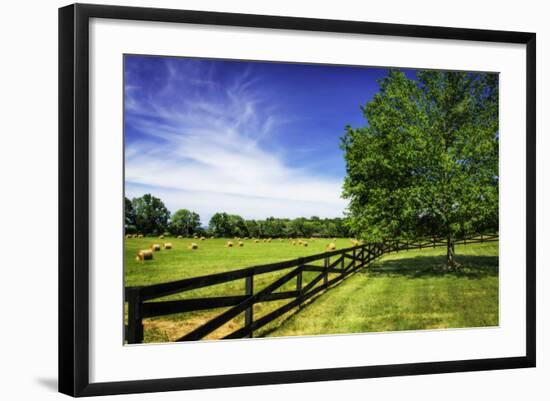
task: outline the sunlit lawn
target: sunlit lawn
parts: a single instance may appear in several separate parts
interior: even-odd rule
[[[387,255],[363,271],[352,276],[307,304],[301,310],[296,309],[254,334],[260,336],[282,336],[468,327],[498,326],[498,242],[456,246],[457,259],[461,266],[460,272],[447,272],[443,270],[445,248],[406,251]],[[125,280],[126,286],[147,285],[281,261],[324,252],[326,244],[332,241],[325,239],[307,240],[308,247],[293,245],[290,240],[255,243],[251,240],[243,240],[244,247],[239,247],[233,238],[234,248],[224,246],[229,239],[208,239],[204,241],[172,238],[161,240],[154,238],[126,239],[126,262]],[[221,309],[184,313],[145,319],[145,342],[173,341],[227,309]],[[175,295],[169,299],[187,299],[197,297],[244,295],[244,279]],[[174,249],[155,252],[153,261],[141,262],[135,260],[136,252],[153,244],[171,242]],[[245,319],[240,315],[210,335],[208,339],[219,338],[241,327]],[[287,300],[254,305],[254,316],[259,317],[285,304]],[[255,277],[255,292],[290,270]],[[338,250],[351,246],[349,239],[336,239]],[[319,273],[311,272],[304,275],[304,285]],[[292,280],[279,290],[293,290],[296,280]],[[186,246],[195,241],[200,247],[196,250],[189,250]]]
[[[446,248],[427,249],[420,251],[404,251],[385,256],[370,267],[346,280],[283,322],[268,335],[282,336],[410,330],[498,326],[499,320],[498,242],[456,246],[460,268],[459,272],[446,272],[442,270]]]
[[[172,281],[282,261],[324,252],[327,244],[334,242],[338,249],[352,246],[350,239],[303,239],[308,243],[308,247],[297,245],[292,245],[293,240],[286,240],[273,239],[269,242],[242,239],[243,247],[238,247],[238,239],[207,239],[203,241],[196,239],[179,239],[171,237],[162,239],[154,238],[131,238],[125,240],[125,286],[142,286]],[[144,342],[173,341],[226,309],[220,309],[184,313],[144,319]],[[243,295],[245,290],[244,279],[178,294],[162,299],[186,299],[200,297]],[[153,244],[162,244],[169,241],[174,249],[154,252],[153,260],[139,261],[135,259],[138,250],[148,248]],[[256,276],[254,280],[254,289],[258,291],[289,271],[290,269]],[[241,315],[226,324],[206,338],[218,338],[243,326],[244,319]],[[289,300],[284,300],[254,305],[254,315],[259,317],[285,304]],[[279,291],[295,290],[296,281],[292,280],[279,289]],[[319,273],[304,273],[304,285]],[[194,242],[199,246],[197,250],[188,250],[188,245]],[[231,240],[234,246],[230,248],[225,245]]]

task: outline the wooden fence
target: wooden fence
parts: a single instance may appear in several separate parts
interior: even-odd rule
[[[386,241],[382,243],[371,243],[282,262],[252,267],[221,273],[147,286],[125,288],[125,299],[128,304],[128,324],[126,332],[126,339],[129,344],[141,343],[143,339],[143,318],[225,307],[231,307],[176,341],[200,340],[242,313],[245,317],[244,326],[225,336],[226,339],[252,337],[254,332],[316,295],[348,277],[384,254],[407,250],[446,246],[446,240],[438,238],[424,238],[413,241],[397,240]],[[240,295],[149,302],[152,300],[188,291],[244,279],[244,294]],[[291,301],[259,318],[255,319],[253,311],[254,304],[287,299]],[[259,291],[254,291],[255,277],[270,273],[287,271]],[[469,244],[494,241],[498,241],[498,234],[483,234],[457,240],[455,244]],[[294,291],[276,291],[292,280],[295,280]],[[307,284],[303,283],[303,272],[318,272]],[[322,266],[312,264],[322,261]]]

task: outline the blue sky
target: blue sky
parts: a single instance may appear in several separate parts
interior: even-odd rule
[[[345,173],[345,162],[338,142],[347,123],[355,127],[366,125],[360,109],[378,90],[377,80],[385,76],[388,70],[377,68],[220,60],[126,55],[124,65],[125,91],[125,176],[126,196],[130,198],[150,193],[162,199],[171,212],[184,208],[200,213],[202,224],[206,224],[214,212],[223,211],[249,218],[317,216],[324,217],[342,217],[347,203],[341,197],[341,189]]]

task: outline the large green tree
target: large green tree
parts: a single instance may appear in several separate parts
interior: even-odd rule
[[[232,225],[230,220],[230,216],[224,212],[218,212],[213,215],[210,220],[208,227],[210,232],[214,235],[218,237],[228,237],[232,236]]]
[[[214,235],[218,237],[230,237],[234,236],[243,237],[250,235],[245,221],[240,215],[230,215],[224,212],[218,212],[213,215],[210,220],[208,230]]]
[[[229,224],[231,228],[230,234],[228,235],[242,237],[248,236],[248,230],[245,221],[241,216],[237,215],[229,215],[228,218]]]
[[[342,141],[347,168],[343,194],[349,201],[348,211],[353,232],[371,241],[397,237],[408,238],[426,235],[442,237],[447,239],[447,267],[455,268],[454,243],[458,236],[484,229],[498,229],[498,74],[428,71],[419,71],[414,79],[408,78],[402,71],[390,70],[387,76],[380,81],[380,91],[362,109],[368,125],[355,129],[348,127]]]
[[[188,236],[195,234],[198,234],[201,224],[200,220],[200,216],[196,213],[185,209],[178,209],[172,216],[171,221],[170,228],[173,234],[178,234]]]
[[[134,210],[136,227],[139,232],[146,234],[154,234],[156,235],[164,232],[167,228],[170,217],[170,213],[164,204],[160,199],[155,197],[150,194],[146,194],[141,197],[132,199],[132,205]]]

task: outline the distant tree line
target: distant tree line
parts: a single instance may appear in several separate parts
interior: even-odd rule
[[[342,218],[322,218],[315,216],[309,218],[301,217],[295,219],[270,217],[263,220],[245,220],[242,216],[221,212],[215,213],[211,218],[207,227],[202,226],[199,214],[186,209],[180,209],[171,214],[162,201],[150,194],[146,194],[141,197],[131,199],[125,198],[125,229],[127,234],[140,233],[146,235],[159,235],[165,233],[190,237],[203,235],[219,237],[254,237],[258,238],[299,237],[347,237],[352,236],[346,219]]]
[[[269,237],[275,238],[280,237],[309,237],[313,236],[322,237],[346,237],[350,236],[350,231],[344,218],[321,218],[314,216],[309,218],[301,217],[295,219],[270,217],[263,220],[245,220],[241,216],[224,213],[216,213],[211,217],[208,227],[209,234],[219,237],[256,237],[258,238]]]
[[[165,233],[170,233],[176,235],[190,236],[195,235],[203,235],[207,232],[201,225],[200,217],[197,213],[184,209],[179,209],[175,213],[171,214],[164,204],[162,200],[149,194],[146,194],[141,197],[131,199],[125,198],[125,229],[127,234],[140,233],[146,235],[159,235]]]

